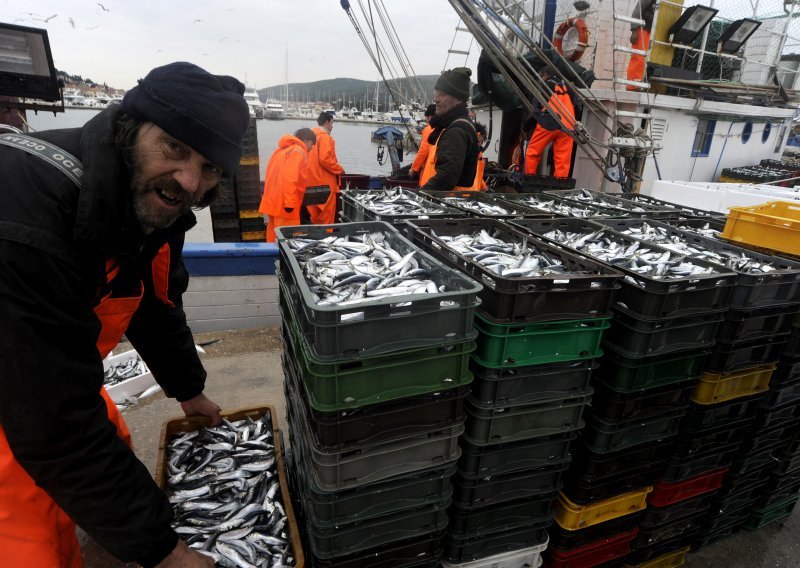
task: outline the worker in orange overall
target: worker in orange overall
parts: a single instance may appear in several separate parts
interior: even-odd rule
[[[316,141],[316,135],[310,128],[298,129],[293,135],[284,135],[279,141],[278,147],[269,160],[266,171],[264,190],[259,208],[260,212],[268,216],[266,235],[266,242],[276,242],[275,228],[286,226],[301,225],[300,212],[308,181],[308,155]]]
[[[316,143],[309,153],[308,160],[308,187],[317,186],[330,186],[330,195],[325,204],[306,205],[312,224],[334,224],[340,176],[345,172],[338,162],[335,149],[335,142],[330,134],[333,128],[334,119],[332,114],[328,112],[321,112],[317,119],[318,127],[312,129],[316,136]]]
[[[546,105],[541,108],[537,116],[537,124],[529,141],[525,156],[525,167],[524,174],[529,175],[536,175],[540,161],[546,147],[552,142],[555,170],[553,176],[558,177],[569,177],[573,145],[573,140],[569,132],[573,130],[575,125],[575,112],[573,103],[565,83],[559,79],[554,68],[548,65],[538,72],[552,93]]]
[[[409,173],[412,178],[418,178],[425,166],[429,151],[430,145],[428,141],[428,137],[434,128],[430,124],[432,118],[435,114],[436,109],[435,104],[429,104],[424,114],[427,122],[426,126],[421,130],[421,140],[417,154],[413,162]]]
[[[632,23],[630,41],[632,48],[643,51],[647,51],[650,44],[652,23],[655,9],[655,0],[639,0],[630,15],[634,18],[644,20],[644,26],[637,23]],[[637,54],[631,54],[627,68],[626,79],[639,82],[643,80],[645,73],[645,56]],[[630,85],[625,88],[628,90],[639,90],[638,87]]]
[[[476,191],[487,191],[487,185],[484,176],[486,160],[483,157],[482,151],[484,150],[487,139],[487,131],[486,126],[481,123],[475,123],[475,127],[479,148],[475,179],[472,189]]]

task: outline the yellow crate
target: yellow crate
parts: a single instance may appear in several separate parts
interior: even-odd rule
[[[685,565],[686,561],[686,556],[690,550],[690,546],[687,546],[647,561],[641,564],[634,564],[626,563],[625,568],[676,568]]]
[[[263,218],[264,214],[257,210],[239,210],[239,218]]]
[[[722,235],[723,238],[733,241],[752,245],[763,248],[795,255],[800,255],[800,203],[795,203],[780,201],[774,201],[760,205],[748,207],[731,207]]]
[[[623,494],[587,505],[578,505],[569,500],[563,493],[559,493],[554,509],[556,523],[566,530],[578,530],[643,510],[646,506],[647,495],[653,490],[652,485],[641,489]]]
[[[691,396],[691,400],[700,404],[713,404],[751,395],[767,389],[773,372],[777,364],[769,364],[729,374],[706,373],[700,378]]]
[[[259,231],[246,231],[241,233],[242,241],[266,241],[266,233],[264,229]]]
[[[256,154],[256,156],[249,156],[245,157],[243,156],[240,160],[240,165],[259,165],[259,158]]]
[[[723,175],[722,174],[719,178],[719,182],[722,183],[745,183],[745,180],[741,179],[741,178]]]

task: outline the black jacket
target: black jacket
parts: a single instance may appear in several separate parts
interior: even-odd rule
[[[435,161],[436,173],[420,190],[452,191],[455,187],[471,187],[474,183],[478,158],[478,144],[476,131],[468,116],[466,105],[459,105],[440,117],[436,115],[431,121],[432,131],[428,138],[429,143],[437,145]]]
[[[81,189],[76,186],[61,172],[38,157],[0,145],[0,413],[0,422],[16,459],[38,484],[91,536],[119,558],[149,566],[160,562],[178,542],[171,528],[172,509],[144,466],[122,441],[109,421],[100,393],[104,368],[95,344],[101,326],[92,309],[109,290],[105,286],[105,258],[114,256],[122,268],[110,292],[123,297],[141,281],[145,284],[144,298],[126,333],[168,395],[184,401],[202,392],[206,376],[195,350],[180,300],[189,280],[181,259],[184,234],[196,221],[190,212],[167,229],[144,236],[131,208],[128,171],[109,140],[116,108],[102,112],[80,129],[55,130],[36,134],[74,154],[85,166]],[[168,241],[171,251],[169,296],[175,308],[154,297],[149,264],[160,247]]]

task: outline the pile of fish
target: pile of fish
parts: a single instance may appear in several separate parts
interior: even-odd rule
[[[571,204],[567,201],[558,201],[545,198],[543,193],[541,197],[537,195],[527,195],[523,198],[519,200],[522,204],[535,209],[571,217],[583,218],[596,217],[610,217],[613,213],[596,208],[584,206],[577,204]]]
[[[577,201],[620,211],[627,211],[639,213],[654,209],[648,206],[643,207],[637,206],[629,206],[619,200],[594,193],[586,189],[582,189],[579,193],[564,195],[564,198],[574,201]]]
[[[431,277],[427,269],[421,266],[415,257],[419,254],[416,250],[403,254],[394,249],[383,233],[376,232],[344,237],[331,236],[324,239],[296,238],[287,240],[287,244],[297,259],[317,305],[322,306],[332,305],[345,306],[382,299],[391,296],[445,292],[445,287],[436,283]]]
[[[654,203],[639,194],[629,194],[622,197],[627,200],[638,203],[642,203],[648,206],[653,206],[662,209],[674,210],[686,213],[687,217],[689,215],[699,217],[705,217],[710,216],[710,213],[700,210],[689,208],[685,208],[678,204],[673,204],[668,202]]]
[[[728,250],[714,250],[703,246],[699,243],[688,244],[682,236],[675,234],[670,235],[666,228],[643,223],[619,231],[634,238],[648,242],[690,257],[720,264],[735,271],[750,274],[762,274],[781,269],[767,262],[761,262],[747,256],[744,251],[736,252]]]
[[[712,238],[719,239],[722,234],[718,231],[711,228],[709,223],[705,223],[702,227],[697,227],[681,223],[679,224],[675,224],[676,228],[681,230],[695,233],[708,238]]]
[[[460,197],[445,197],[444,201],[455,206],[472,211],[485,216],[496,216],[500,215],[511,216],[516,214],[516,212],[505,208],[497,204],[486,203],[477,199],[472,199]]]
[[[425,199],[414,193],[399,187],[392,189],[385,189],[379,192],[373,191],[357,192],[352,197],[364,207],[380,215],[399,215],[416,216],[420,218],[433,214],[442,214],[447,213],[449,209],[432,201]]]
[[[112,364],[104,371],[104,386],[110,386],[115,385],[123,381],[143,374],[149,372],[149,369],[137,353],[136,355],[128,359],[117,364]]]
[[[662,252],[646,248],[639,240],[630,244],[615,237],[609,230],[601,229],[590,233],[571,232],[554,230],[544,234],[545,237],[619,268],[623,268],[649,278],[663,280],[686,278],[690,276],[710,274],[718,272],[711,267],[704,267],[687,260],[685,256],[666,251]],[[638,285],[642,284],[629,276],[624,278]]]
[[[175,513],[173,527],[188,546],[213,558],[218,566],[233,568],[268,567],[272,568],[294,566],[287,518],[281,498],[271,421],[268,413],[257,420],[247,419],[231,422],[225,419],[220,426],[178,434],[169,442],[167,450],[168,496]]]
[[[519,277],[524,278],[539,277],[557,274],[564,274],[568,272],[559,259],[552,255],[539,250],[525,239],[518,242],[508,242],[503,240],[496,235],[492,237],[485,229],[471,234],[451,235],[435,235],[462,256],[480,264],[490,271],[504,277]]]

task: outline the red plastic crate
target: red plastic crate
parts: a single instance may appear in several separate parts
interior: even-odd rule
[[[719,489],[722,485],[723,479],[730,467],[726,466],[721,468],[708,472],[677,482],[671,483],[659,480],[654,484],[654,489],[648,497],[648,504],[659,507],[667,506]]]
[[[590,543],[581,547],[568,551],[561,551],[554,549],[548,549],[544,565],[553,568],[590,568],[624,556],[631,551],[631,543],[639,532],[638,527],[632,530],[613,537]]]

